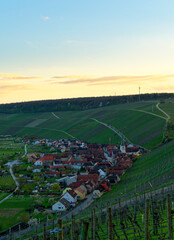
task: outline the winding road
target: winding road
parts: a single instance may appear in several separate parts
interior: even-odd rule
[[[133,144],[132,143],[124,134],[123,136],[123,132],[122,134],[119,130],[108,124],[100,121],[96,119],[92,118],[90,119],[93,120],[100,124],[101,124],[115,132],[116,134],[120,136],[120,138],[124,138],[122,139],[129,144]]]
[[[170,115],[169,115],[163,110],[159,107],[160,103],[157,103],[156,106],[156,108],[160,111],[165,115],[166,115],[167,118],[165,118],[167,122],[170,120]]]

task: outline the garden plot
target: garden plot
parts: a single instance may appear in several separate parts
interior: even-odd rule
[[[29,127],[32,128],[37,126],[48,120],[49,119],[37,119],[33,121],[26,125],[25,127]]]
[[[4,209],[0,209],[0,217],[3,218],[7,218],[11,217],[12,218],[16,216],[17,214],[23,210],[23,208],[2,208]]]

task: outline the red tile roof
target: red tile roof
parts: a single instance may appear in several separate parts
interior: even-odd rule
[[[87,175],[78,175],[77,177],[77,181],[82,181],[95,180],[93,181],[97,182],[99,178],[99,175],[97,174],[89,174]]]

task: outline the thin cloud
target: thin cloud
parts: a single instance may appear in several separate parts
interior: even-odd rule
[[[49,16],[45,16],[41,18],[44,20],[50,20],[50,17]]]
[[[19,74],[4,73],[0,73],[0,80],[5,80],[3,81],[10,80],[30,80],[39,79],[43,79],[43,77],[41,76],[23,76]]]
[[[68,76],[54,76],[51,78],[56,79],[70,79],[83,78],[88,78],[91,76],[85,75],[81,76],[83,75],[78,76],[80,75],[70,75]]]
[[[74,76],[56,76],[51,79],[59,79],[62,81],[57,81],[51,80],[49,81],[53,84],[66,84],[64,85],[73,84],[78,84],[95,85],[119,84],[124,84],[136,82],[140,82],[159,81],[171,80],[174,78],[174,74],[170,74],[172,75],[151,75],[133,76],[107,76],[95,78],[91,78],[89,77],[85,78],[82,77],[74,79]],[[67,79],[69,80],[64,80]]]
[[[30,84],[26,85],[28,84],[17,84],[15,85],[1,85],[0,88],[0,92],[8,91],[12,90],[11,91],[23,90],[21,91],[25,90],[29,90],[33,89],[33,85],[28,85]]]

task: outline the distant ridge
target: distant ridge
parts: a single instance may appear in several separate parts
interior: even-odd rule
[[[134,102],[138,102],[139,100],[139,96],[138,94],[136,95],[112,96],[94,97],[68,98],[66,99],[48,100],[31,101],[27,102],[12,103],[4,104],[0,104],[0,113],[21,113],[48,112],[65,111],[84,110],[101,107],[117,104],[121,104]],[[165,99],[170,98],[174,98],[174,93],[154,93],[150,94],[141,94],[141,101],[147,101]]]

